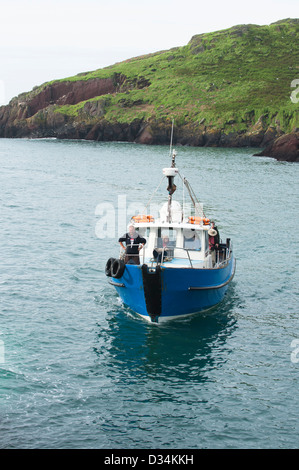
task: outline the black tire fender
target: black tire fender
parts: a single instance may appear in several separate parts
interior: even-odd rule
[[[111,277],[112,275],[112,267],[113,263],[115,260],[115,258],[109,258],[106,264],[105,268],[105,272],[106,276],[107,276]]]
[[[113,278],[118,278],[122,277],[123,274],[125,269],[125,264],[123,260],[119,259],[115,259],[112,265],[111,269],[111,273]]]

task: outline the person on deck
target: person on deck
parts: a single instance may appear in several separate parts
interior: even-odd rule
[[[209,231],[208,230],[209,240],[209,250],[212,256],[213,265],[216,261],[216,251],[220,250],[219,249],[219,243],[220,239],[219,232],[214,222],[211,222],[211,227]]]
[[[212,257],[213,266],[215,264],[216,260],[216,255],[215,240],[217,235],[217,231],[211,228],[208,232],[209,238],[209,251]]]
[[[166,256],[167,258],[167,252],[166,250],[168,246],[169,242],[169,237],[167,236],[163,236],[162,241],[162,247],[155,248],[153,252],[153,255],[157,263],[161,263],[162,257],[163,254],[163,260]]]
[[[121,237],[118,240],[121,246],[126,252],[125,260],[125,264],[133,264],[140,265],[139,251],[141,250],[146,243],[146,239],[139,236],[135,229],[134,225],[129,225],[129,231]],[[123,242],[127,243],[125,248]]]
[[[219,231],[217,227],[216,228],[215,223],[213,220],[211,223],[211,230],[213,230],[217,232],[214,236],[214,243],[215,249],[218,249],[219,248],[220,238]]]

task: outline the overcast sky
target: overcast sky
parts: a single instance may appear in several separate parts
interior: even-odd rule
[[[264,25],[289,17],[294,18],[298,17],[298,0],[253,0],[246,2],[230,0],[203,1],[199,0],[77,0],[0,0],[0,105],[8,103],[12,97],[50,80],[74,75],[81,72],[98,69],[132,57],[187,44],[193,35],[227,28],[239,24],[255,24]]]

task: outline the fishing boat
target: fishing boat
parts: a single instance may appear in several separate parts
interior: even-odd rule
[[[176,165],[176,151],[171,149],[171,166],[163,169],[162,181],[167,180],[168,198],[161,207],[158,218],[146,213],[135,215],[130,220],[130,233],[126,234],[129,239],[126,246],[122,245],[121,252],[117,258],[109,257],[105,267],[105,273],[110,283],[116,290],[124,304],[148,321],[155,323],[176,319],[207,310],[222,301],[234,276],[236,263],[230,238],[226,239],[225,243],[217,239],[217,233],[210,219],[204,214],[202,206],[197,199],[194,192],[186,178],[181,175]],[[179,178],[191,201],[192,212],[187,214],[180,202],[173,199],[173,195],[176,190],[175,178]],[[119,240],[125,242],[125,237]]]

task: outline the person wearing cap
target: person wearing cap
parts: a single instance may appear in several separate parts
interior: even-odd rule
[[[129,231],[121,237],[118,240],[121,246],[126,252],[125,260],[125,264],[133,264],[140,265],[139,251],[141,250],[146,243],[146,239],[139,236],[135,229],[134,225],[131,224],[129,227]],[[125,248],[123,242],[127,243]]]
[[[208,232],[209,238],[209,250],[212,256],[212,260],[214,264],[216,260],[216,250],[218,250],[219,246],[219,233],[216,226],[215,228],[215,222],[211,222],[211,227]]]
[[[215,222],[213,221],[211,221],[211,229],[212,229],[218,233],[214,234],[214,240],[215,238],[214,242],[215,248],[217,248],[218,249],[220,241],[220,237],[218,228],[215,226]]]

